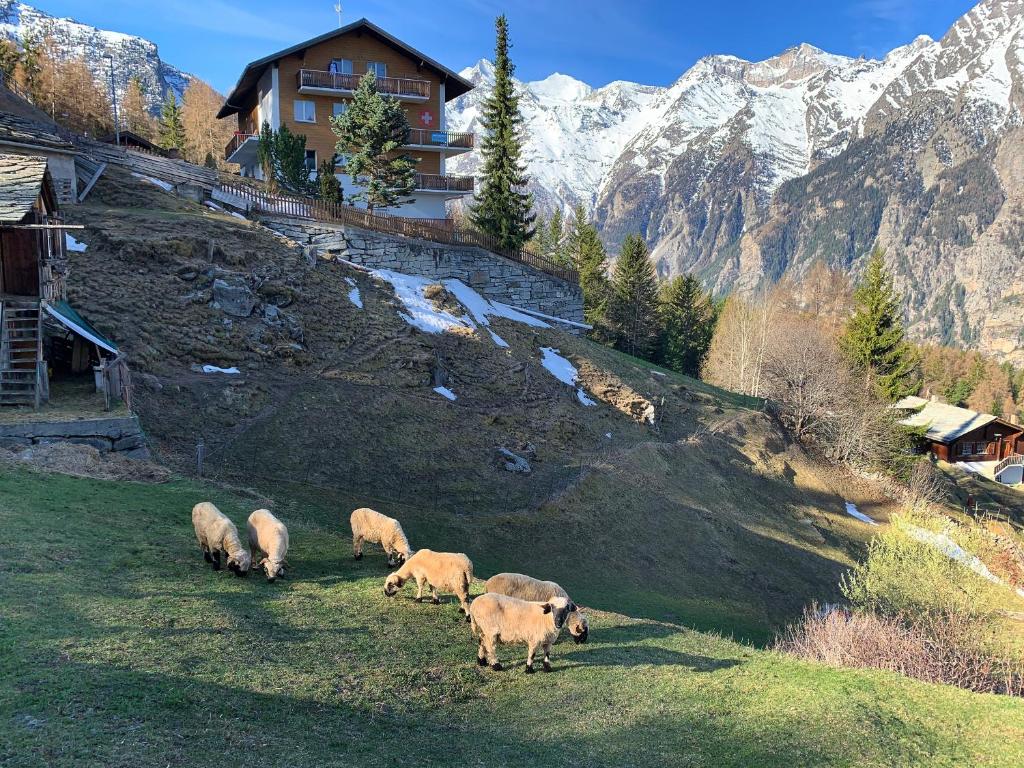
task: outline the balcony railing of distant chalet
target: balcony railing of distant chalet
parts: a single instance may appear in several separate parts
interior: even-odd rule
[[[470,176],[460,176],[416,173],[415,178],[415,190],[434,191],[472,192],[474,187],[474,178]]]
[[[345,74],[321,70],[301,69],[297,74],[298,87],[353,92],[357,89],[364,73],[354,74]],[[381,93],[398,97],[407,97],[425,99],[430,98],[430,82],[426,80],[400,77],[376,77],[377,90]]]
[[[580,277],[575,269],[562,266],[522,249],[515,250],[502,247],[495,238],[470,228],[458,225],[451,219],[418,219],[368,211],[343,204],[330,203],[312,198],[268,193],[254,186],[234,185],[221,185],[220,190],[245,201],[252,211],[337,223],[370,230],[454,245],[478,247],[577,285]]]
[[[410,131],[410,135],[407,145],[414,146],[432,146],[471,150],[474,146],[474,133],[421,129],[417,128]]]
[[[256,138],[259,134],[236,132],[225,148],[225,159],[230,158],[244,142],[251,138]]]

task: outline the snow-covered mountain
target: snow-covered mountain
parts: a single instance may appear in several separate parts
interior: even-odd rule
[[[132,77],[138,77],[149,105],[153,111],[158,110],[168,91],[174,92],[179,101],[192,76],[162,61],[155,44],[143,38],[113,31],[101,30],[68,18],[58,18],[24,3],[7,0],[0,0],[0,37],[14,41],[20,45],[27,39],[42,40],[49,37],[55,44],[56,50],[64,57],[84,57],[98,82],[109,88],[110,63],[102,57],[109,55],[113,60],[115,88],[119,98],[123,96]]]
[[[622,82],[595,89],[563,75],[520,84],[526,136],[525,155],[537,200],[543,209],[583,202],[599,222],[603,237],[613,249],[627,233],[639,231],[647,238],[663,275],[692,271],[717,290],[750,289],[788,273],[802,274],[816,259],[856,272],[873,244],[882,244],[906,298],[912,328],[920,337],[970,345],[1024,363],[1024,173],[1024,1],[983,0],[937,41],[923,35],[879,60],[832,55],[804,43],[759,63],[721,54],[701,59],[667,89]],[[493,74],[484,60],[463,73],[481,86],[455,102],[448,121],[453,128],[478,130],[479,107]],[[479,154],[467,154],[450,163],[454,171],[475,172]]]

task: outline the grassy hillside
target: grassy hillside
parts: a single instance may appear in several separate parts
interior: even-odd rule
[[[440,607],[382,596],[385,566],[378,550],[356,564],[334,510],[294,500],[273,506],[292,529],[291,576],[272,585],[207,569],[190,532],[189,508],[198,499],[212,498],[239,523],[261,500],[187,482],[151,486],[4,470],[0,477],[0,763],[6,766],[184,766],[213,761],[250,766],[362,765],[711,766],[1017,766],[1024,760],[1024,702],[919,683],[888,674],[841,671],[809,665],[671,623],[636,619],[612,612],[594,612],[590,644],[556,646],[553,675],[524,675],[522,650],[506,648],[501,657],[513,666],[502,674],[476,668],[474,644],[450,599]],[[502,556],[467,545],[477,565]]]
[[[206,475],[347,515],[356,506],[370,505],[403,519],[417,547],[466,541],[486,570],[528,568],[558,580],[602,608],[676,621],[761,642],[811,600],[834,600],[839,576],[862,552],[871,529],[844,514],[846,499],[883,521],[890,508],[876,493],[813,461],[759,411],[759,403],[653,367],[559,331],[493,318],[493,330],[510,345],[504,350],[481,332],[421,333],[406,324],[391,286],[340,262],[309,263],[300,250],[260,228],[169,195],[113,169],[71,218],[85,225],[86,252],[72,254],[72,302],[127,350],[135,375],[137,407],[159,457],[182,470],[193,471],[198,440],[206,445]],[[211,285],[219,277],[252,285],[261,302],[251,318],[229,317],[211,303]],[[556,347],[575,364],[597,407],[587,407],[540,365],[540,347]],[[507,473],[496,458],[498,446],[527,455],[534,471],[528,476]],[[195,369],[201,363],[240,367],[237,377],[206,375]],[[432,390],[441,380],[459,395],[450,403]],[[635,413],[653,405],[656,424],[639,423]],[[363,307],[351,303],[347,279],[357,284]]]

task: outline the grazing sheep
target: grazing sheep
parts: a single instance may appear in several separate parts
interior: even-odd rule
[[[280,576],[284,577],[284,563],[289,545],[289,536],[286,526],[267,509],[257,509],[249,517],[247,523],[248,540],[253,563],[264,569],[268,583]],[[257,562],[257,556],[260,552],[266,556]]]
[[[353,540],[354,559],[358,560],[363,557],[362,546],[364,542],[380,544],[386,552],[388,566],[400,565],[410,558],[412,551],[400,523],[395,519],[388,517],[369,508],[360,508],[353,511],[350,517]]]
[[[242,546],[236,526],[210,502],[201,502],[193,507],[192,516],[195,534],[206,561],[212,564],[213,570],[220,570],[221,564],[220,559],[222,551],[226,556],[228,569],[238,576],[247,576],[251,565],[251,556]]]
[[[389,597],[393,597],[409,579],[415,579],[418,588],[416,599],[421,601],[424,584],[430,585],[433,604],[440,604],[438,589],[456,595],[460,603],[460,611],[464,613],[469,621],[469,586],[473,577],[472,561],[463,553],[443,553],[421,548],[416,552],[396,571],[388,576],[385,583],[384,594]]]
[[[552,581],[543,581],[520,573],[499,573],[488,579],[484,586],[484,591],[488,593],[496,593],[518,598],[522,600],[542,602],[558,597],[569,599],[567,592],[558,584]],[[586,615],[577,609],[570,612],[565,621],[565,626],[575,643],[586,643],[589,635],[589,625]]]
[[[563,597],[555,597],[543,602],[529,601],[492,592],[477,596],[470,608],[471,627],[474,636],[479,638],[477,660],[480,667],[490,663],[492,670],[499,671],[503,668],[496,656],[496,646],[500,644],[523,643],[527,645],[526,673],[535,672],[533,665],[538,648],[543,648],[543,668],[546,673],[552,671],[549,657],[551,645],[556,641],[566,618],[576,607],[572,601]]]

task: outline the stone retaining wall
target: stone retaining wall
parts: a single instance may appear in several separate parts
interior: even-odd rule
[[[0,448],[7,448],[61,442],[90,445],[103,452],[122,452],[133,458],[150,458],[145,435],[136,417],[119,417],[121,418],[92,419],[68,421],[32,422],[12,424],[0,424]]]
[[[258,218],[265,226],[313,250],[320,256],[332,255],[374,269],[385,269],[437,279],[459,279],[488,298],[579,323],[583,323],[583,300],[579,286],[477,247],[448,245],[374,232],[345,225],[309,221],[288,217],[262,215]]]

